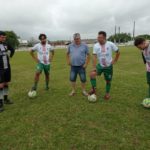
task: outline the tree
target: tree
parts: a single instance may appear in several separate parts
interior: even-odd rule
[[[136,38],[139,37],[141,37],[147,40],[150,40],[150,35],[146,34],[142,34],[144,35],[140,35],[136,36]]]
[[[6,35],[7,35],[7,39],[6,40],[7,44],[8,44],[15,49],[19,46],[19,43],[18,38],[15,32],[11,31],[5,31]]]
[[[114,42],[114,41],[118,43],[125,43],[132,40],[132,38],[130,34],[131,33],[118,33],[120,34],[112,35],[107,39],[110,41]]]

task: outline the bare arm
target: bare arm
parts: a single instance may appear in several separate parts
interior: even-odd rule
[[[112,62],[112,64],[115,64],[118,60],[120,56],[120,54],[119,49],[116,53],[115,57]]]
[[[39,61],[36,55],[35,55],[33,50],[30,50],[30,54],[37,64],[38,62],[39,64]]]
[[[52,62],[54,57],[54,53],[56,52],[52,51],[51,50],[50,57],[50,61]]]
[[[87,54],[86,61],[83,67],[86,68],[88,65],[90,61],[90,54]]]
[[[70,58],[70,56],[68,52],[67,52],[66,56],[66,60],[68,65],[71,65]]]
[[[97,60],[97,55],[95,54],[93,54],[93,70],[97,69],[96,68]]]

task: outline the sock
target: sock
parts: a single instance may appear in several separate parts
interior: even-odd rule
[[[50,87],[49,86],[49,80],[46,80],[46,88]]]
[[[148,86],[148,95],[150,99],[150,84],[148,84],[149,88]]]
[[[94,90],[96,87],[96,78],[91,78],[90,81],[93,88]]]
[[[34,82],[34,84],[32,88],[32,90],[36,90],[37,88],[38,82]]]
[[[7,100],[8,98],[8,93],[9,89],[8,85],[5,85],[3,89],[4,100]]]
[[[111,86],[111,82],[106,82],[106,93],[109,93],[110,91]]]
[[[0,100],[3,100],[4,96],[3,98],[3,88],[0,88]]]

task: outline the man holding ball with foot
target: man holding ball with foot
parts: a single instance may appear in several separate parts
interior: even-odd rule
[[[90,95],[95,94],[96,94],[96,76],[99,75],[104,74],[104,76],[106,83],[106,93],[104,97],[105,100],[109,100],[110,99],[110,95],[111,83],[113,75],[113,65],[117,62],[120,55],[120,53],[118,47],[113,43],[106,40],[107,34],[106,36],[106,32],[102,31],[101,30],[98,34],[98,42],[94,45],[93,52],[93,69],[90,74],[92,88],[90,92],[89,93]],[[112,55],[113,50],[116,54],[114,59],[113,60]],[[98,60],[98,65],[97,62],[97,58]]]

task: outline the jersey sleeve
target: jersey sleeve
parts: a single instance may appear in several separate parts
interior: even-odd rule
[[[95,44],[93,48],[93,53],[94,55],[97,54],[97,48]]]
[[[38,47],[38,44],[34,45],[31,49],[33,51],[37,51]]]
[[[119,49],[115,44],[111,42],[111,46],[113,51],[117,52]]]

